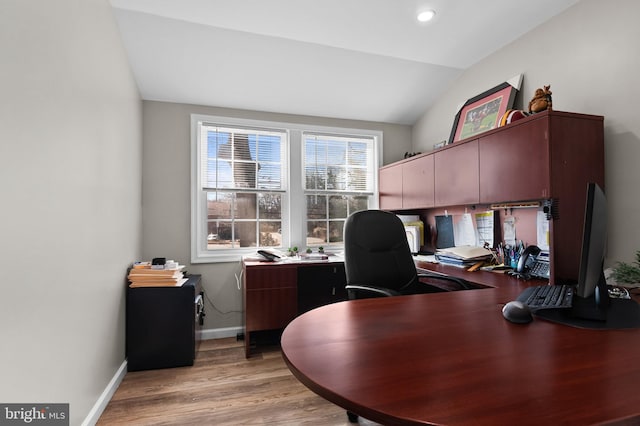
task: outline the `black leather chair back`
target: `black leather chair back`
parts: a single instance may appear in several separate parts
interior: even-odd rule
[[[354,213],[347,218],[344,228],[345,265],[347,285],[360,285],[384,287],[402,293],[404,289],[415,285],[418,279],[415,264],[407,240],[404,225],[395,214],[378,210],[367,210]]]

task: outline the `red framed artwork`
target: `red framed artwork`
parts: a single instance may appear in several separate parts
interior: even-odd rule
[[[506,82],[468,100],[457,113],[448,143],[452,143],[464,139],[475,136],[489,130],[496,128],[501,117],[508,109],[512,109],[517,91],[517,89],[510,84]]]

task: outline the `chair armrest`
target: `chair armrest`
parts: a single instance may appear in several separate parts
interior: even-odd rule
[[[345,288],[348,291],[361,291],[365,292],[374,293],[385,296],[396,296],[400,295],[400,293],[391,289],[372,286],[360,285],[346,285]]]
[[[430,278],[439,279],[444,281],[448,281],[456,283],[460,287],[465,290],[469,290],[475,288],[470,285],[467,281],[461,278],[451,276],[437,273],[420,272],[418,274],[418,278]]]

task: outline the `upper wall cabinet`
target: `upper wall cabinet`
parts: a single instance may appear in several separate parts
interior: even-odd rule
[[[417,157],[406,162],[402,166],[403,209],[429,208],[434,206],[434,155],[427,155],[425,156]]]
[[[479,202],[479,172],[478,149],[478,140],[474,140],[455,146],[451,146],[435,153],[435,206],[449,206],[456,205],[475,204]]]
[[[553,219],[550,224],[550,251],[551,277],[562,280],[576,280],[579,268],[581,236],[587,183],[594,182],[604,188],[604,118],[600,116],[553,111],[545,111],[517,121],[509,125],[483,133],[472,139],[457,142],[432,153],[420,156],[421,167],[406,160],[387,166],[380,171],[381,209],[395,210],[481,204],[550,200]],[[428,183],[429,163],[433,165],[433,187]],[[434,198],[428,193],[421,195],[418,190],[433,189]],[[410,190],[412,181],[419,185]],[[384,194],[381,189],[394,187]]]
[[[565,201],[583,201],[588,181],[604,185],[604,152],[603,117],[552,111],[547,111],[516,122],[508,126],[483,134],[479,141],[480,203],[489,203],[549,199],[561,199]],[[579,203],[576,207],[583,209]]]
[[[432,154],[416,156],[391,165],[380,168],[379,173],[379,195],[380,208],[386,210],[403,210],[434,207],[434,159]]]
[[[496,132],[480,139],[479,152],[480,178],[480,203],[488,203],[544,199],[550,196],[549,152],[547,124],[546,120],[535,120],[525,125],[514,124],[508,131]]]
[[[402,173],[402,164],[395,164],[389,166],[383,167],[379,169],[379,204],[381,209],[388,210],[399,210],[403,208]]]
[[[425,154],[380,168],[380,205],[382,209],[394,210],[553,199],[576,201],[582,200],[587,181],[604,184],[604,166],[603,117],[599,116],[553,111],[545,111],[517,121],[507,126],[489,131],[469,140],[460,141],[429,154]]]

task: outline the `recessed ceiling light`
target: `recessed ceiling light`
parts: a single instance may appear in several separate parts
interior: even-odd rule
[[[418,21],[422,22],[426,22],[432,20],[435,15],[435,11],[431,10],[425,10],[427,11],[420,12],[417,16]]]

